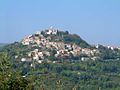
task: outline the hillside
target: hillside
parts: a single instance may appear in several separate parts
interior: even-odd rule
[[[115,47],[99,45],[93,46],[89,44],[80,37],[79,35],[75,34],[71,34],[67,31],[62,31],[55,29],[52,28],[48,29],[44,29],[46,30],[36,32],[35,34],[29,35],[23,38],[20,42],[16,42],[5,46],[0,49],[0,71],[1,69],[0,76],[0,90],[16,90],[16,88],[19,90],[119,90],[120,88],[120,49]]]
[[[120,49],[116,48],[105,46],[100,45],[94,46],[89,45],[87,42],[82,39],[79,35],[75,34],[71,34],[67,31],[62,31],[55,29],[50,28],[45,30],[36,32],[35,34],[29,35],[23,38],[20,42],[16,42],[12,44],[10,44],[4,47],[3,50],[4,51],[8,52],[11,58],[14,59],[20,60],[25,59],[25,61],[30,61],[34,60],[39,62],[44,61],[59,61],[65,59],[69,61],[74,60],[80,61],[80,60],[84,61],[85,60],[89,60],[112,59],[117,59],[120,57],[119,50]]]
[[[0,43],[0,47],[2,47],[8,44],[4,43]]]

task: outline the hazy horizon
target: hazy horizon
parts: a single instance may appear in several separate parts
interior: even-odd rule
[[[54,0],[49,0],[51,1],[45,0],[33,0],[35,1],[29,0],[22,0],[18,1],[14,0],[1,0],[0,3],[0,43],[10,43],[12,42],[21,40],[24,36],[34,33],[39,30],[41,30],[51,27],[49,26],[53,26],[56,28],[60,30],[66,31],[66,30],[72,33],[80,35],[80,37],[86,41],[91,44],[99,44],[116,46],[120,46],[120,19],[120,1],[118,0],[58,0],[60,1]]]

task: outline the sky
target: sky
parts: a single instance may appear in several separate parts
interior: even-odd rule
[[[20,41],[24,36],[32,34],[36,32],[36,31],[43,30],[50,27],[51,26],[60,30],[66,31],[66,30],[70,32],[71,33],[77,34],[86,41],[90,44],[99,44],[115,46],[120,46],[120,0],[0,0],[0,43],[11,43],[15,41]]]

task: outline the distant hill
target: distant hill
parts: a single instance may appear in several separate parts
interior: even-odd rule
[[[4,43],[0,43],[0,47],[2,47],[8,44]]]

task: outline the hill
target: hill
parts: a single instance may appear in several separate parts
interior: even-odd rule
[[[8,44],[4,43],[0,43],[0,47],[2,47]]]
[[[34,34],[27,36],[24,38],[19,42],[12,43],[5,46],[0,49],[0,71],[1,69],[0,76],[0,89],[3,90],[17,90],[15,89],[24,90],[101,90],[119,90],[120,88],[120,82],[119,84],[120,78],[120,49],[115,47],[99,45],[93,46],[89,44],[76,34],[71,34],[67,31],[62,31],[55,29],[51,28],[41,31],[39,31]]]
[[[56,29],[50,28],[51,29],[46,29],[43,31],[39,31],[34,34],[30,35],[29,35],[24,38],[19,42],[16,42],[12,44],[10,44],[4,47],[3,50],[4,51],[8,52],[11,58],[14,59],[18,59],[19,61],[23,59],[30,61],[34,60],[39,62],[40,61],[58,61],[58,62],[64,59],[69,60],[67,61],[76,60],[78,61],[83,60],[81,61],[90,60],[98,60],[103,59],[101,60],[108,59],[117,59],[120,57],[119,50],[120,49],[101,45],[93,46],[90,45],[79,36],[80,35],[75,34],[71,34],[67,31],[61,31]]]

